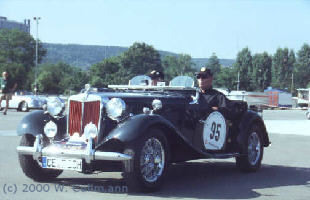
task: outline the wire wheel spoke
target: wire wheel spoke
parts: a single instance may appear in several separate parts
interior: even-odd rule
[[[164,149],[161,142],[156,138],[152,137],[153,138],[150,138],[146,141],[144,146],[143,146],[140,158],[140,167],[141,173],[146,182],[153,182],[157,181],[160,176],[162,175],[164,167],[165,157]]]
[[[255,165],[259,159],[261,154],[261,146],[258,134],[256,132],[252,132],[249,138],[248,139],[248,159],[251,165]]]

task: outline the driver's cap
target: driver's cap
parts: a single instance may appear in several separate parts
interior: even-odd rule
[[[200,71],[196,72],[195,73],[196,77],[198,75],[209,76],[213,76],[213,75],[210,69],[205,67],[201,67]]]
[[[149,75],[149,76],[152,80],[155,79],[159,78],[164,79],[164,74],[160,71],[155,70],[151,71],[151,73]]]

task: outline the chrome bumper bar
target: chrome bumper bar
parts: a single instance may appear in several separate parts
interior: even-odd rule
[[[59,157],[66,158],[70,158],[85,159],[86,163],[90,163],[92,161],[97,160],[118,161],[127,161],[132,159],[132,156],[120,153],[114,152],[97,152],[93,149],[92,148],[92,139],[88,142],[85,150],[60,149],[53,146],[49,146],[42,148],[41,141],[42,135],[37,135],[33,147],[23,146],[18,146],[16,151],[20,154],[29,155],[33,155],[36,160],[40,157],[45,156]]]

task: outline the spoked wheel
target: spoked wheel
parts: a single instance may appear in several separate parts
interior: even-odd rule
[[[30,178],[36,181],[42,181],[51,180],[59,176],[62,172],[62,170],[46,169],[42,168],[39,164],[33,157],[32,155],[27,155],[19,154],[19,159],[20,165],[25,175]],[[35,139],[36,138],[32,135],[28,134],[27,135],[23,135],[20,144],[20,146],[33,146]]]
[[[147,182],[151,183],[155,182],[162,176],[165,165],[165,154],[163,146],[161,142],[156,138],[153,137],[148,139],[142,149],[142,151],[140,157],[140,169],[143,177]]]
[[[248,134],[246,143],[243,148],[242,156],[238,157],[236,157],[236,164],[239,169],[250,172],[256,171],[260,168],[262,159],[263,157],[263,152],[262,137],[261,139],[262,134],[261,130],[258,125],[253,125]]]
[[[146,137],[142,138],[136,146],[131,149],[134,151],[133,170],[132,172],[125,172],[124,176],[129,187],[131,191],[142,191],[146,192],[153,191],[157,189],[161,186],[166,173],[169,161],[169,151],[167,139],[161,130],[157,129],[151,131]]]

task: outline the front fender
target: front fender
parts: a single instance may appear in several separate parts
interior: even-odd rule
[[[48,114],[44,114],[44,111],[40,110],[36,111],[34,111],[28,114],[24,117],[23,118],[19,124],[17,130],[17,134],[20,136],[26,134],[31,134],[35,136],[39,134],[44,134],[44,127],[47,122],[52,121],[56,123],[57,125],[58,130],[57,135],[58,136],[65,134],[66,130],[66,117],[65,117],[58,119],[58,120],[52,117]]]
[[[239,134],[237,138],[237,142],[241,145],[245,144],[245,142],[247,139],[247,135],[252,125],[256,123],[257,124],[259,125],[261,129],[263,134],[262,137],[263,142],[263,146],[268,147],[270,143],[268,134],[263,120],[256,112],[249,110],[242,116],[242,117],[241,121],[239,125]]]
[[[103,143],[104,143],[112,139],[115,139],[125,144],[129,144],[133,142],[138,138],[142,136],[149,127],[155,126],[164,127],[162,128],[173,130],[174,132],[178,132],[177,131],[173,124],[161,116],[156,114],[150,115],[145,114],[141,114],[129,118],[128,120],[120,124],[114,129],[110,132],[108,136],[104,139]]]

